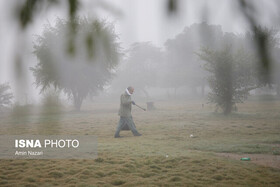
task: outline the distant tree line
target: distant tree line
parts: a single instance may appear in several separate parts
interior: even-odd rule
[[[163,88],[174,88],[175,92],[182,87],[191,87],[195,93],[197,86],[203,89],[207,84],[210,88],[209,101],[215,103],[224,110],[225,114],[229,113],[235,104],[244,100],[251,89],[267,85],[276,87],[277,95],[280,96],[279,55],[279,45],[276,31],[258,26],[254,2],[239,0],[238,4],[241,12],[250,25],[251,31],[244,35],[239,35],[223,32],[221,26],[209,25],[205,22],[187,27],[173,39],[166,41],[164,50],[146,42],[132,45],[126,52],[123,62],[127,65],[117,73],[117,79],[127,78],[126,74],[132,73],[131,80],[144,92],[147,97],[149,96],[148,88],[159,86]],[[66,3],[69,17],[68,21],[62,21],[54,27],[46,28],[44,34],[38,38],[34,52],[39,61],[36,67],[31,68],[36,79],[37,86],[44,90],[51,85],[63,91],[73,100],[76,109],[80,109],[83,99],[88,95],[95,94],[97,90],[102,90],[112,78],[119,60],[119,48],[114,31],[98,20],[93,23],[84,20],[80,22],[76,15],[81,3],[79,0],[68,0]],[[26,0],[21,3],[16,12],[16,18],[23,31],[31,24],[35,14],[45,5],[58,6],[60,1],[54,0],[43,1],[35,0]],[[168,15],[177,14],[179,0],[166,0]],[[69,63],[62,62],[60,57],[53,51],[62,42],[67,53],[62,57],[68,58]],[[95,62],[100,65],[90,68],[84,64],[81,68],[75,65],[82,63],[76,58],[83,58],[83,62]],[[57,40],[56,35],[60,35],[64,40]],[[56,72],[57,69],[63,70],[62,74]],[[82,51],[79,46],[85,46]],[[55,44],[49,45],[52,40]],[[98,53],[104,49],[104,53]]]
[[[215,25],[210,25],[205,22],[194,24],[186,28],[172,39],[168,39],[165,43],[165,48],[161,49],[147,42],[133,44],[127,52],[123,62],[125,66],[117,72],[117,79],[114,83],[118,85],[126,80],[131,82],[144,92],[148,98],[148,89],[154,87],[169,88],[173,88],[175,91],[180,88],[185,87],[191,88],[196,95],[196,88],[201,87],[203,92],[206,85],[212,90],[208,95],[208,102],[216,104],[217,108],[221,108],[225,114],[229,114],[232,110],[236,108],[236,103],[241,103],[246,99],[251,90],[267,85],[271,87],[276,87],[278,96],[280,96],[279,90],[280,86],[279,72],[280,68],[278,40],[276,31],[265,28],[259,28],[268,38],[266,43],[274,70],[268,75],[261,63],[255,43],[260,34],[248,32],[243,35],[239,35],[231,33],[224,33],[221,26]]]

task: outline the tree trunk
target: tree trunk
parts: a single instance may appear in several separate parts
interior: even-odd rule
[[[277,87],[276,91],[277,93],[277,97],[280,98],[280,84],[278,84]]]
[[[224,115],[227,115],[231,113],[232,109],[232,104],[231,103],[227,103],[224,109]]]
[[[204,97],[205,93],[205,85],[202,85],[201,90],[202,97]]]
[[[75,110],[80,111],[81,106],[83,101],[83,98],[79,97],[79,95],[77,94],[73,94],[74,100],[74,104]]]
[[[75,108],[77,111],[81,111],[80,110],[82,103],[83,100],[81,99],[79,99],[75,101]]]

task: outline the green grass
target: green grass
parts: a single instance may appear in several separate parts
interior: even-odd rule
[[[214,112],[214,107],[207,104],[203,109],[200,102],[156,102],[157,110],[149,112],[145,112],[135,109],[133,111],[136,126],[143,136],[139,137],[133,137],[131,132],[120,132],[123,138],[117,139],[113,138],[114,133],[118,119],[116,113],[118,105],[95,105],[86,112],[68,112],[57,114],[32,114],[13,118],[9,116],[0,119],[0,134],[57,134],[94,135],[98,136],[98,158],[90,160],[71,159],[67,160],[0,160],[0,186],[90,186],[278,186],[280,182],[280,169],[258,165],[254,162],[244,162],[223,157],[219,157],[216,153],[259,154],[278,156],[280,151],[280,119],[279,114],[280,102],[267,100],[262,102],[250,101],[242,105],[238,105],[238,112],[227,116]],[[191,133],[194,137],[190,138]]]

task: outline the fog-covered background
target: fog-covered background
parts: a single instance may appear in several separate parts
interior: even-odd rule
[[[231,86],[230,98],[232,105],[244,101],[248,95],[262,94],[279,95],[279,52],[278,31],[280,18],[278,1],[229,1],[217,0],[211,1],[201,0],[197,1],[163,0],[123,0],[91,1],[87,0],[73,1],[1,1],[0,56],[0,84],[8,83],[13,97],[5,106],[16,104],[42,104],[42,98],[54,94],[62,101],[79,108],[89,102],[103,101],[118,102],[118,98],[128,85],[135,87],[135,100],[143,102],[173,99],[197,99],[208,100],[221,106],[217,87]],[[221,63],[230,62],[223,65],[219,64],[219,58]]]

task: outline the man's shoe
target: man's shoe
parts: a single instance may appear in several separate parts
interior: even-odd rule
[[[115,135],[114,138],[120,138],[122,136],[118,135]]]
[[[142,134],[138,133],[136,134],[133,135],[135,136],[142,136]]]

